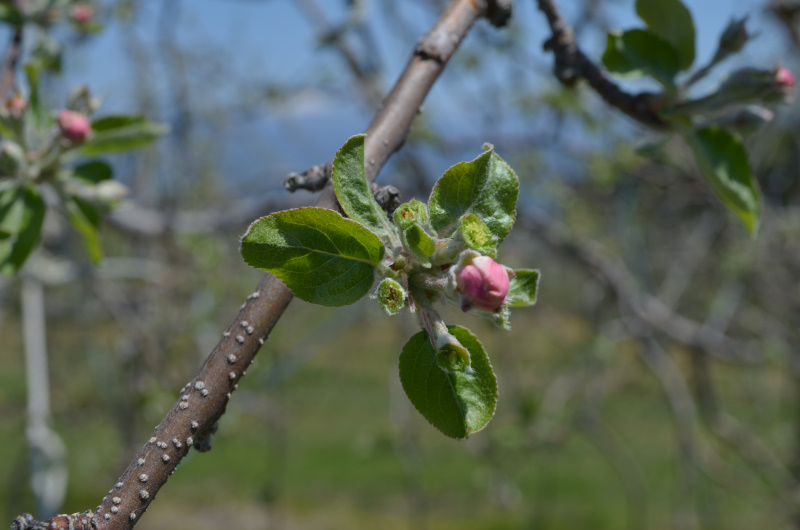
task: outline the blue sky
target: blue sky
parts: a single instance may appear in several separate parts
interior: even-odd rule
[[[337,54],[317,48],[315,30],[291,0],[168,0],[164,2],[139,2],[142,11],[133,28],[124,29],[120,24],[112,24],[108,30],[71,50],[66,59],[66,73],[59,82],[62,91],[83,82],[104,98],[102,113],[137,112],[141,104],[137,97],[142,82],[163,92],[169,75],[159,39],[164,37],[162,20],[171,21],[166,28],[189,54],[193,69],[203,74],[188,90],[197,108],[225,108],[243,96],[243,87],[290,86],[320,74],[330,77],[334,97],[322,90],[291,93],[291,104],[252,111],[249,115],[228,121],[231,128],[212,133],[230,144],[225,150],[225,166],[232,165],[244,180],[268,163],[276,167],[269,189],[277,192],[285,172],[329,159],[344,139],[366,127],[372,113],[355,91],[352,98],[342,97],[349,74],[339,79],[336,71],[342,67]],[[697,65],[706,62],[714,52],[719,34],[732,17],[751,14],[751,28],[761,33],[737,62],[768,67],[786,54],[784,36],[761,10],[764,3],[753,0],[696,0],[687,3],[697,23]],[[421,7],[422,2],[407,0],[396,4],[399,15],[413,28],[407,36],[396,30],[401,22],[388,18],[379,1],[373,0],[367,15],[377,37],[376,53],[385,69],[384,82],[388,86],[397,78],[422,30],[430,26],[436,14]],[[468,135],[486,133],[472,101],[452,97],[452,93],[468,94],[489,75],[500,89],[515,67],[501,59],[480,78],[445,73],[428,98],[426,108],[436,108],[437,125]],[[529,71],[524,82],[557,88],[549,71],[553,58],[540,49],[548,33],[543,16],[536,9],[534,0],[516,0],[513,30],[525,36],[527,57],[535,71]],[[635,15],[633,0],[607,2],[605,7],[614,27],[628,28],[642,25]],[[582,35],[581,45],[592,56],[599,59],[605,39],[601,31]],[[131,41],[137,42],[146,58],[144,78],[137,78],[129,54]],[[341,21],[344,1],[318,0],[330,21]],[[169,99],[162,103],[155,119],[170,120]],[[573,20],[575,2],[561,1],[566,19]],[[504,115],[501,127],[525,127]],[[771,64],[756,63],[768,56]]]

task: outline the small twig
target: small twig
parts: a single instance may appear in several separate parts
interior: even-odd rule
[[[333,163],[329,162],[321,165],[316,165],[302,173],[290,173],[284,183],[285,188],[292,193],[300,189],[304,189],[313,192],[319,191],[323,189],[330,178]]]
[[[373,183],[371,187],[375,200],[387,214],[391,217],[397,207],[401,204],[400,193],[396,187],[390,185],[380,186]]]
[[[658,98],[656,94],[645,92],[637,94],[630,94],[624,91],[615,83],[582,52],[576,42],[574,32],[561,16],[553,0],[537,0],[539,9],[545,14],[553,35],[544,43],[544,49],[553,52],[555,57],[554,72],[558,80],[567,87],[572,87],[581,79],[585,80],[606,102],[642,124],[658,129],[663,129],[668,126],[660,117],[657,110]]]

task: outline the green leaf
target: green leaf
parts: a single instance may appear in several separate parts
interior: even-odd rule
[[[493,236],[491,231],[480,219],[477,215],[472,213],[465,216],[460,219],[460,229],[462,237],[468,247],[481,253],[492,257],[496,256],[498,240]]]
[[[482,345],[468,329],[448,325],[448,329],[468,351],[471,359],[471,367],[463,371],[444,371],[437,363],[437,353],[432,346],[426,331],[422,331],[411,337],[401,352],[399,364],[401,382],[405,392],[418,411],[435,427],[449,437],[464,438],[482,429],[491,419],[495,411],[497,396],[497,382],[488,357]]]
[[[97,265],[102,261],[103,255],[99,234],[99,229],[101,218],[99,211],[90,203],[77,197],[67,197],[64,202],[70,222],[75,229],[81,234],[87,251],[92,262]]]
[[[431,224],[441,237],[450,237],[459,227],[459,220],[465,215],[475,213],[498,239],[498,244],[507,236],[515,220],[515,211],[519,185],[516,174],[504,160],[496,154],[492,148],[472,161],[456,164],[447,170],[434,187],[428,202]]]
[[[758,230],[761,206],[760,192],[756,181],[752,175],[746,150],[738,138],[717,125],[702,129],[683,133],[684,138],[691,148],[698,167],[702,175],[723,203],[739,217],[752,235]]]
[[[165,124],[150,122],[139,116],[110,116],[92,122],[92,130],[94,134],[81,148],[82,154],[90,156],[106,153],[120,152],[139,148],[148,145],[169,131],[169,127]]]
[[[668,88],[674,88],[674,79],[680,68],[680,60],[678,53],[672,45],[649,31],[640,29],[634,29],[623,33],[615,32],[609,33],[607,37],[607,46],[603,56],[603,63],[608,71],[616,74],[634,77],[644,75],[650,75]]]
[[[672,45],[679,55],[679,70],[687,70],[692,64],[695,57],[695,29],[692,15],[684,4],[679,0],[637,0],[636,5],[637,14],[647,25],[649,30]]]
[[[507,300],[507,304],[512,307],[523,307],[535,304],[537,297],[538,286],[540,278],[540,272],[537,270],[523,269],[514,269],[515,277],[510,280],[510,285]]]
[[[73,169],[73,175],[82,180],[92,184],[96,184],[102,181],[111,179],[113,176],[113,170],[107,163],[97,160],[84,163],[78,166]]]
[[[364,135],[357,135],[352,137],[340,148],[334,159],[331,172],[331,177],[337,198],[344,212],[353,220],[361,224],[379,236],[391,237],[396,244],[396,232],[385,212],[375,200],[366,178],[364,159]]]
[[[16,206],[11,208],[16,218],[11,222],[13,231],[10,235],[0,241],[0,273],[8,275],[15,273],[23,264],[38,242],[46,210],[46,206],[38,190],[31,186],[21,186],[17,188],[15,201],[22,206],[18,211]]]
[[[332,211],[318,208],[302,208],[270,214],[253,222],[241,240],[241,253],[246,262],[252,266],[269,271],[279,278],[301,299],[326,306],[341,306],[353,303],[365,295],[373,284],[375,267],[380,264],[384,254],[384,245],[378,237],[363,226]]]

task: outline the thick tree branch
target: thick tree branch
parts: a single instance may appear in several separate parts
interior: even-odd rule
[[[236,317],[197,374],[181,389],[179,399],[140,450],[92,516],[91,527],[100,530],[132,529],[195,441],[206,437],[224,412],[232,392],[293,297],[291,291],[275,277],[267,274],[244,304]],[[423,37],[403,72],[366,131],[365,152],[367,178],[371,183],[389,157],[403,144],[411,124],[429,90],[475,21],[487,13],[488,0],[452,0],[428,34]],[[325,189],[316,203],[317,207],[336,208],[334,192],[330,187]],[[22,515],[15,522],[18,528],[33,528],[36,522]],[[85,519],[89,514],[76,516],[77,521]]]
[[[642,124],[659,129],[665,128],[667,124],[659,117],[657,110],[658,96],[651,93],[628,94],[617,85],[581,51],[576,42],[573,30],[561,16],[553,0],[537,0],[539,9],[545,14],[553,36],[544,43],[544,49],[553,52],[555,57],[554,72],[559,81],[566,86],[572,87],[581,79],[585,80],[606,102]]]

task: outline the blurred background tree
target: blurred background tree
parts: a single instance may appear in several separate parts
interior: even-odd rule
[[[384,169],[379,181],[397,186],[404,200],[427,197],[434,180],[450,165],[475,156],[487,140],[516,169],[521,181],[519,223],[500,253],[508,265],[537,264],[544,277],[537,307],[514,315],[511,334],[485,329],[479,334],[493,356],[501,391],[496,417],[487,429],[463,443],[444,438],[418,415],[401,391],[396,366],[398,352],[416,324],[378,317],[374,300],[341,312],[296,301],[285,314],[228,407],[209,455],[190,454],[138,527],[142,528],[615,528],[800,528],[800,363],[800,189],[797,105],[783,106],[744,141],[764,197],[761,230],[752,238],[702,181],[688,148],[622,116],[585,87],[567,90],[552,76],[552,57],[540,49],[550,30],[534,2],[517,2],[510,25],[502,31],[477,24],[431,93],[408,141]],[[286,174],[328,161],[345,139],[364,128],[418,40],[445,2],[274,0],[103,0],[92,5],[91,28],[76,20],[49,28],[47,40],[26,34],[21,57],[55,57],[61,71],[43,73],[40,91],[53,108],[80,82],[105,99],[102,114],[142,114],[170,125],[170,133],[149,148],[106,158],[131,195],[108,217],[100,236],[106,257],[98,268],[91,264],[77,234],[48,213],[42,242],[19,275],[38,286],[45,307],[52,429],[64,442],[63,458],[49,473],[69,471],[58,512],[78,512],[94,505],[175,400],[175,395],[216,343],[232,312],[262,275],[240,261],[237,239],[256,216],[310,202],[307,192],[287,193]],[[6,521],[35,506],[28,455],[24,342],[24,281],[12,277],[0,285],[0,440],[0,511]],[[697,62],[708,63],[729,20],[746,15],[758,38],[724,66],[797,67],[800,3],[748,1],[725,3],[687,2],[697,27]],[[561,5],[585,53],[599,64],[609,30],[636,25],[632,2],[585,1]],[[722,71],[697,83],[698,95],[723,80]],[[624,88],[653,90],[648,81],[624,81]],[[0,41],[12,41],[13,28]]]

